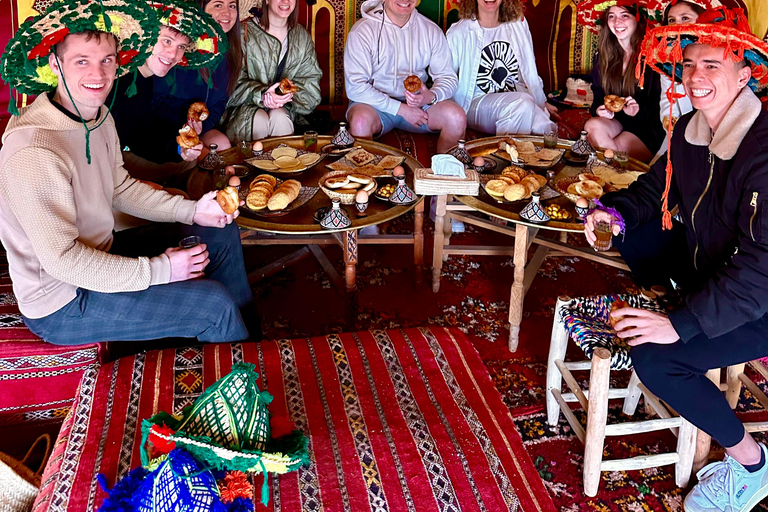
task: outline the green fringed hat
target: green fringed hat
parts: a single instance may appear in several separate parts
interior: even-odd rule
[[[217,381],[202,394],[192,405],[185,409],[180,419],[162,412],[143,422],[142,426],[143,438],[141,449],[142,464],[146,467],[149,463],[148,445],[153,445],[156,453],[165,453],[175,448],[181,448],[189,452],[202,463],[218,469],[235,470],[252,473],[287,473],[310,461],[307,450],[308,440],[301,431],[294,430],[273,440],[270,425],[270,414],[266,408],[273,398],[267,391],[259,391],[257,383],[258,376],[252,364],[240,363],[234,365],[232,372]]]
[[[137,0],[70,0],[53,3],[44,13],[25,22],[8,43],[0,61],[0,76],[11,88],[26,94],[38,94],[56,89],[59,80],[48,65],[48,58],[53,46],[63,41],[67,35],[92,30],[114,34],[118,40],[118,77],[138,68],[151,53],[159,33],[159,25],[153,11],[147,8],[145,2]]]
[[[199,8],[196,3],[180,1],[160,0],[148,0],[147,4],[155,11],[160,24],[175,29],[190,38],[189,49],[178,65],[193,69],[204,67],[214,67],[227,51],[227,37],[219,24],[214,20],[212,16]]]

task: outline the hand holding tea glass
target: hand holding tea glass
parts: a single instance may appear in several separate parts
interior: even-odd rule
[[[192,235],[184,238],[180,242],[178,247],[172,247],[166,250],[164,254],[168,257],[170,264],[170,282],[179,282],[204,276],[204,270],[209,262],[209,255],[206,244],[202,244],[199,236]]]
[[[596,209],[591,211],[587,216],[585,220],[584,233],[588,242],[596,251],[601,252],[608,251],[612,245],[612,236],[616,236],[621,232],[621,228],[618,219],[611,214],[605,211]]]

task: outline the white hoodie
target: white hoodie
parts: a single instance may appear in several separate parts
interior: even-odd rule
[[[396,116],[405,96],[404,79],[410,75],[417,75],[424,83],[430,75],[434,83],[430,89],[437,97],[437,102],[452,98],[458,86],[458,78],[453,69],[452,58],[445,35],[435,23],[414,10],[409,20],[402,28],[393,23],[385,14],[382,0],[367,0],[361,6],[362,18],[355,23],[348,35],[344,54],[345,88],[349,100],[370,105],[376,109]]]

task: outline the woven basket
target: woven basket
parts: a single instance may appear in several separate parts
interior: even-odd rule
[[[477,196],[479,192],[479,175],[474,169],[465,169],[466,178],[462,178],[457,176],[437,176],[428,168],[420,168],[415,170],[414,177],[414,191],[419,195],[442,195],[451,194],[460,195]]]
[[[44,434],[35,441],[23,459],[20,461],[0,452],[0,512],[29,512],[39,491],[41,474],[51,450],[51,439],[48,434]],[[26,462],[37,445],[41,440],[46,442],[45,454],[39,468],[36,472],[26,466]]]
[[[362,190],[362,187],[351,193],[341,193],[334,189],[331,189],[324,186],[326,180],[333,177],[344,176],[351,174],[349,171],[332,171],[322,176],[319,180],[318,183],[322,191],[332,199],[339,199],[342,205],[351,205],[355,203],[355,198],[357,191]],[[376,190],[378,186],[374,179],[374,187],[368,191],[369,196],[372,196]]]

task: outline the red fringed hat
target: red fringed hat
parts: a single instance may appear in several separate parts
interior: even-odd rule
[[[612,7],[616,6],[625,7],[636,14],[638,21],[641,16],[651,20],[654,20],[654,14],[660,12],[662,13],[667,4],[661,0],[584,0],[577,5],[577,18],[579,23],[588,29],[593,32],[598,32],[602,23],[602,17],[603,13]]]
[[[737,61],[746,60],[753,74],[747,85],[764,101],[768,100],[768,42],[763,41],[752,34],[747,18],[742,9],[729,9],[722,6],[702,13],[695,24],[679,24],[657,27],[648,31],[640,47],[636,75],[642,84],[646,70],[649,65],[653,70],[679,82],[682,78],[683,49],[692,44],[708,45],[723,49],[725,57]],[[663,224],[666,229],[671,229],[671,216],[668,210],[668,199],[672,173],[671,149],[667,152],[666,187],[662,197]],[[683,95],[675,94],[672,86],[666,93],[670,100],[670,112],[675,99]],[[668,135],[668,141],[671,136],[671,131]]]

